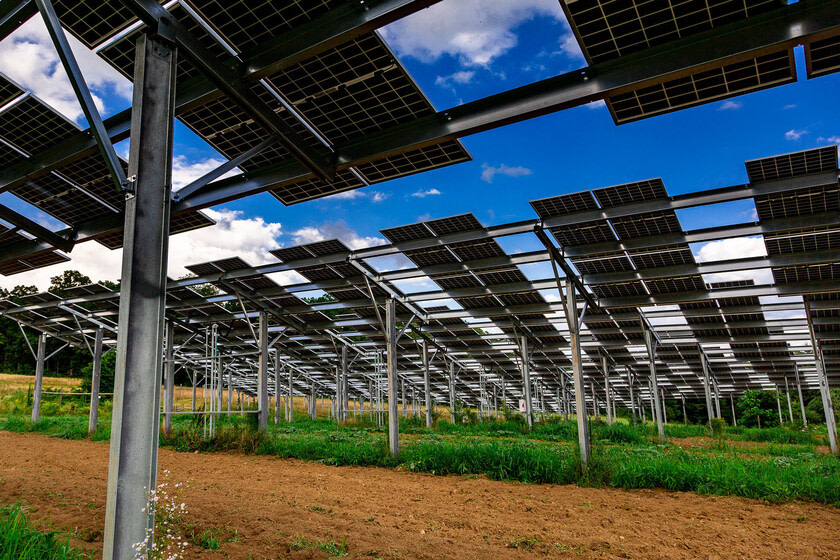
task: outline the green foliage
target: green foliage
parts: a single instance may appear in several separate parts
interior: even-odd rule
[[[710,423],[711,427],[711,432],[714,437],[723,437],[726,429],[727,425],[726,421],[722,418],[712,418]]]
[[[778,412],[775,393],[767,391],[746,391],[744,396],[737,400],[737,407],[739,411],[739,422],[748,427],[767,427],[779,425]]]
[[[218,530],[212,529],[208,529],[198,536],[193,533],[192,537],[194,544],[195,544],[206,550],[218,550],[220,547],[220,541],[218,537]]]
[[[100,385],[99,389],[100,393],[113,393],[115,376],[116,355],[116,351],[111,351],[102,357],[100,367]],[[81,385],[81,392],[91,392],[93,366],[92,362],[82,368],[81,373],[83,379]],[[111,397],[101,397],[105,399]]]
[[[19,504],[0,507],[0,560],[74,560],[91,559],[90,555],[72,548],[69,544],[69,534],[62,538],[54,531],[40,533],[32,527],[26,513]]]

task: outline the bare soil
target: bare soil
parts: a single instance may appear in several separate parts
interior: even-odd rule
[[[633,491],[495,482],[481,478],[443,477],[375,468],[334,467],[292,460],[234,454],[191,454],[160,450],[160,468],[171,471],[170,479],[188,483],[183,498],[190,510],[187,520],[198,534],[208,529],[220,530],[221,550],[213,552],[190,546],[187,558],[280,559],[329,558],[321,549],[292,550],[288,544],[295,538],[339,542],[346,536],[350,557],[420,559],[595,558],[675,559],[781,559],[840,558],[840,542],[835,534],[840,524],[840,510],[812,504],[768,505],[757,501],[650,490]],[[74,532],[74,543],[98,554],[102,545],[108,445],[86,441],[66,441],[41,435],[0,433],[0,503],[21,502],[29,505],[36,523]]]

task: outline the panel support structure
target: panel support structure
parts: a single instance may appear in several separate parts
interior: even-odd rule
[[[388,418],[389,449],[392,456],[396,458],[399,454],[399,429],[398,388],[397,353],[396,304],[394,298],[389,298],[386,303],[386,343],[389,411]]]
[[[427,427],[432,427],[433,422],[432,411],[432,403],[430,379],[430,373],[428,349],[427,341],[424,339],[422,342],[422,358],[424,370],[424,390],[426,414],[426,423]]]
[[[707,359],[701,348],[700,353],[700,357],[703,373],[704,392],[706,404],[708,420],[708,424],[711,430],[712,420],[714,416],[710,383],[710,373]]]
[[[34,385],[32,407],[31,417],[32,423],[38,422],[40,418],[40,413],[42,394],[43,381],[46,353],[46,345],[47,333],[39,333],[37,348],[36,361],[35,381]]]
[[[97,430],[98,416],[99,394],[101,375],[101,365],[104,330],[100,326],[96,331],[93,350],[93,357],[91,387],[89,418],[89,434],[93,434]]]
[[[291,366],[287,368],[288,379],[287,377],[288,385],[287,417],[288,422],[293,422],[294,387],[293,389],[294,377],[294,372]],[[279,351],[276,358],[279,366],[280,361]]]
[[[455,380],[455,362],[450,359],[449,366],[449,398],[450,420],[452,424],[456,424],[455,399],[456,401]]]
[[[176,62],[177,51],[158,37],[145,34],[138,38],[135,65],[129,176],[135,178],[133,195],[126,202],[123,258],[119,320],[103,552],[105,560],[131,560],[137,555],[132,545],[145,539],[147,529],[154,529],[154,518],[146,512],[147,490],[156,487],[157,455],[160,412],[160,392],[162,377],[162,354],[169,227]]]
[[[804,398],[803,398],[801,381],[798,367],[796,363],[794,363],[794,369],[796,380],[797,386],[797,390],[799,399],[801,415],[803,423],[803,426],[807,428],[808,424],[806,415],[805,411],[805,407]]]
[[[174,374],[175,368],[174,359],[174,330],[172,321],[166,321],[165,342],[164,387],[164,433],[168,435],[171,429],[172,415],[174,400]],[[96,367],[96,362],[93,366]]]
[[[527,337],[523,336],[520,343],[521,353],[521,360],[522,376],[526,409],[525,411],[526,419],[529,428],[533,427],[533,408],[529,360],[528,357],[528,344]]]
[[[275,394],[274,419],[276,425],[281,421],[281,397],[282,387],[281,364],[279,355],[279,351],[274,354],[274,372],[275,376],[274,381],[274,396]]]
[[[733,420],[733,426],[737,428],[737,419],[735,406],[734,401],[734,394],[730,392],[730,399],[731,409]]]
[[[649,361],[651,389],[651,396],[654,406],[654,411],[660,442],[665,444],[665,435],[663,421],[662,403],[659,398],[659,388],[656,373],[656,365],[655,363],[657,342],[651,329],[646,327],[644,330],[644,335]]]
[[[258,380],[257,395],[259,412],[258,419],[259,429],[266,432],[268,423],[268,370],[268,319],[265,310],[259,311],[258,340],[259,347]]]
[[[786,375],[785,380],[785,389],[787,405],[788,410],[789,414],[790,423],[794,422],[794,419],[792,409],[792,404],[790,396],[790,392],[789,383]]]
[[[610,393],[609,374],[609,364],[606,356],[602,354],[601,359],[602,370],[604,377],[605,389],[606,407],[607,423],[612,424],[614,420],[612,405],[612,397]]]
[[[630,406],[632,414],[632,421],[634,425],[638,423],[636,404],[636,401],[634,397],[634,383],[633,376],[632,372],[625,368],[627,373],[628,381],[628,385],[630,397]]]
[[[573,378],[575,394],[576,414],[578,428],[580,457],[583,468],[588,465],[590,458],[589,428],[586,413],[586,399],[585,395],[580,338],[580,317],[577,312],[575,283],[570,279],[566,279],[566,297],[565,312],[570,334],[570,342],[572,358]]]

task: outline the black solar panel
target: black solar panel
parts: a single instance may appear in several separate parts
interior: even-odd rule
[[[179,214],[171,217],[170,224],[170,235],[210,226],[216,223],[201,212],[191,212],[189,213]],[[123,246],[124,233],[121,229],[95,238],[96,241],[110,249],[116,249]]]
[[[490,240],[474,241],[453,244],[449,245],[450,250],[462,261],[469,261],[501,256],[505,254],[504,252],[495,240],[489,239]]]
[[[682,230],[675,212],[671,210],[663,211],[623,217],[617,218],[611,218],[610,222],[620,239],[628,239],[647,236],[674,233],[680,233]]]
[[[840,229],[827,227],[823,228],[813,228],[806,230],[802,230],[765,234],[764,241],[769,255],[777,255],[804,252],[809,252],[840,248]]]
[[[116,0],[55,0],[53,4],[62,26],[90,48],[97,46],[106,39],[115,35],[136,20],[131,11],[120,2]]]
[[[772,273],[777,284],[788,283],[798,283],[828,280],[840,280],[840,262],[780,268],[773,268]]]
[[[633,270],[633,265],[622,251],[617,253],[606,254],[589,257],[582,259],[578,257],[571,260],[580,273],[587,275]]]
[[[476,271],[477,275],[485,285],[491,286],[496,285],[509,284],[528,281],[526,277],[519,269],[514,267],[514,268],[495,269],[487,271]]]
[[[0,72],[0,107],[2,107],[11,101],[24,93],[24,91]]]
[[[817,214],[827,212],[837,212],[840,208],[840,186],[834,184],[821,187],[808,188],[765,195],[755,197],[755,206],[760,220],[768,220]]]
[[[280,260],[282,262],[287,263],[296,260],[313,258],[314,254],[308,250],[309,249],[305,246],[293,246],[270,251],[270,253]]]
[[[392,243],[401,243],[421,239],[429,238],[434,236],[433,232],[423,223],[417,223],[379,230],[381,234]]]
[[[36,179],[28,181],[12,190],[13,194],[35,207],[56,218],[67,225],[76,225],[83,222],[112,214],[113,210],[109,209],[65,180],[51,173],[49,173]]]
[[[123,210],[125,205],[125,193],[117,189],[104,163],[101,155],[97,152],[66,165],[56,170],[58,174],[67,179],[75,185],[118,210]],[[127,164],[123,161],[123,171],[127,173]]]
[[[616,124],[622,124],[677,110],[683,109],[797,81],[792,49],[765,55],[745,61],[728,64],[721,67],[684,77],[674,79],[610,97],[607,102]]]
[[[531,205],[540,218],[545,219],[569,214],[598,209],[598,205],[592,191],[582,191],[579,192],[530,201]]]
[[[363,187],[364,183],[349,170],[337,171],[335,179],[329,182],[314,178],[282,183],[268,192],[285,205],[290,205]]]
[[[479,287],[483,285],[476,277],[469,273],[467,274],[445,275],[435,275],[431,278],[444,290],[451,290],[463,288]]]
[[[24,159],[24,156],[18,151],[9,146],[3,142],[2,137],[0,137],[0,167],[5,167]]]
[[[705,290],[705,285],[702,279],[699,275],[684,276],[660,279],[649,279],[644,281],[651,294],[673,293]]]
[[[750,160],[745,162],[747,173],[751,183],[774,180],[823,172],[837,170],[838,164],[837,145],[818,148],[785,154],[772,157]]]
[[[458,141],[453,140],[409,151],[384,158],[361,164],[356,168],[369,184],[375,184],[384,181],[471,160],[471,156]]]
[[[344,243],[337,239],[333,239],[314,243],[307,245],[308,249],[317,256],[321,256],[330,255],[338,253],[349,253],[350,250]]]
[[[608,208],[621,205],[641,202],[664,198],[668,196],[662,180],[659,178],[595,189],[593,193],[602,208]]]
[[[0,263],[0,274],[5,275],[11,275],[64,262],[70,261],[69,257],[55,251],[47,251],[28,255],[24,258],[10,260]]]
[[[695,263],[693,254],[687,244],[674,245],[648,248],[644,250],[639,250],[629,251],[630,258],[638,269],[643,269],[682,265]]]
[[[836,36],[829,38],[812,42],[805,45],[805,49],[807,69],[807,74],[809,78],[816,77],[836,72],[840,69],[840,36]]]
[[[647,291],[641,281],[631,281],[629,282],[606,284],[596,284],[591,286],[592,291],[599,297],[616,297],[642,295],[646,295]]]
[[[593,63],[603,62],[635,52],[762,13],[782,5],[781,0],[561,0],[570,22],[589,61]]]
[[[616,237],[606,220],[599,220],[590,222],[576,224],[572,226],[552,228],[549,230],[561,246],[576,246],[600,242],[615,241]]]
[[[40,151],[70,136],[79,131],[78,127],[46,105],[35,97],[31,95],[22,101],[0,114],[0,136],[8,142],[31,155]]]

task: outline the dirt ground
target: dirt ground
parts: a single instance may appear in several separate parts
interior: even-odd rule
[[[494,482],[479,478],[443,477],[373,468],[334,467],[292,460],[231,454],[191,454],[160,450],[160,468],[171,471],[171,481],[188,483],[183,499],[190,511],[187,520],[198,532],[218,528],[222,548],[214,553],[191,545],[187,558],[279,559],[328,558],[326,553],[317,549],[291,551],[289,544],[294,538],[339,542],[346,537],[350,557],[417,559],[594,558],[678,559],[781,558],[840,558],[840,541],[835,533],[840,525],[840,510],[811,504],[767,505],[756,501],[660,491],[633,491]],[[0,432],[0,503],[22,502],[30,506],[37,523],[75,532],[74,543],[98,554],[102,543],[108,446],[101,443],[62,440],[41,435]]]

